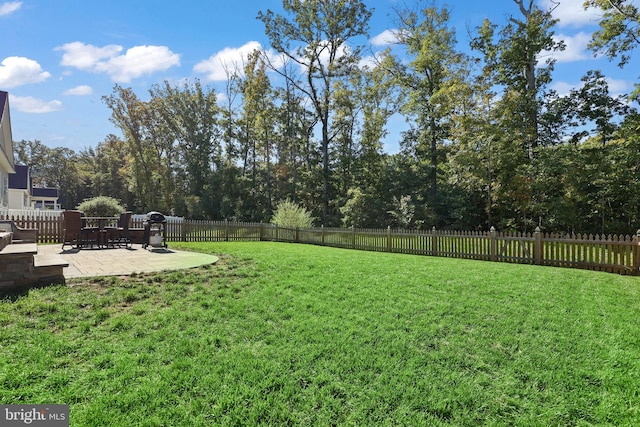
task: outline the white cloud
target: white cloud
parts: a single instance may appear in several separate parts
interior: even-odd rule
[[[86,71],[96,71],[96,68],[101,61],[114,57],[122,51],[123,47],[118,45],[108,45],[103,47],[99,47],[78,42],[74,42],[65,44],[54,49],[64,51],[60,65],[74,67]]]
[[[0,87],[10,88],[32,83],[38,83],[48,79],[51,75],[49,72],[43,71],[39,63],[33,60],[23,57],[12,56],[4,59],[0,64]]]
[[[614,97],[621,94],[626,94],[633,87],[633,83],[626,80],[606,78],[610,95]],[[582,88],[585,83],[581,81],[574,84],[562,81],[557,81],[550,87],[554,90],[561,96],[568,96],[572,90],[576,90]]]
[[[579,85],[573,84],[566,82],[560,81],[558,81],[553,84],[552,83],[551,89],[555,90],[558,94],[560,96],[565,96],[569,95],[572,90],[580,86]]]
[[[584,32],[580,32],[574,35],[557,34],[553,36],[555,42],[564,42],[566,48],[562,51],[557,51],[553,52],[547,51],[542,52],[539,56],[539,61],[543,61],[550,57],[555,59],[559,63],[565,63],[593,59],[595,58],[592,52],[588,50],[587,46],[591,38],[590,34]]]
[[[633,83],[626,80],[606,78],[609,88],[609,92],[612,94],[623,94],[627,93],[634,87]]]
[[[237,72],[242,74],[244,64],[249,54],[256,50],[262,50],[261,44],[256,41],[251,41],[238,48],[226,48],[213,55],[206,60],[201,61],[194,66],[193,71],[199,73],[205,74],[208,81],[224,81],[228,79],[227,71],[230,73]]]
[[[174,66],[180,66],[180,55],[173,53],[167,46],[135,46],[126,50],[125,54],[120,54],[123,50],[123,46],[115,45],[110,45],[99,47],[74,41],[55,48],[64,52],[61,63],[63,65],[77,68],[81,70],[108,74],[114,81],[128,83],[134,78],[147,74],[152,74],[159,71],[164,71]]]
[[[3,16],[8,15],[14,12],[20,8],[23,2],[17,1],[14,2],[7,2],[0,4],[0,16]]]
[[[367,56],[363,56],[360,60],[358,64],[359,69],[360,68],[365,68],[374,69],[377,64],[376,57],[373,55],[369,55]]]
[[[62,102],[57,100],[49,101],[40,100],[30,96],[24,97],[11,95],[10,100],[12,109],[13,107],[18,111],[26,113],[33,113],[38,114],[59,111],[62,109]]]
[[[540,6],[542,10],[553,10],[552,14],[555,19],[558,19],[558,25],[561,27],[578,27],[597,24],[601,14],[598,10],[591,8],[585,10],[583,6],[584,0],[540,0]]]
[[[70,89],[64,92],[64,95],[81,96],[88,95],[92,95],[93,91],[91,87],[87,85],[81,85]]]
[[[398,39],[397,30],[393,29],[388,29],[373,37],[370,42],[374,46],[385,46],[398,43]]]

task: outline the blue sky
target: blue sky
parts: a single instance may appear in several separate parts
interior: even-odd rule
[[[8,1],[0,0],[0,90],[9,91],[13,140],[38,140],[50,147],[66,147],[76,151],[97,145],[110,133],[121,134],[109,121],[110,111],[102,101],[102,96],[111,94],[114,84],[130,87],[144,100],[151,85],[166,81],[178,83],[195,77],[223,92],[226,78],[222,64],[240,63],[242,57],[258,46],[269,48],[262,22],[256,19],[258,12],[268,10],[281,11],[281,0],[190,1],[144,0],[34,0]],[[640,79],[639,59],[635,58],[622,70],[604,58],[596,58],[585,48],[591,34],[597,27],[597,11],[582,11],[582,0],[561,0],[554,14],[560,21],[555,33],[567,43],[567,49],[559,55],[553,85],[561,94],[580,84],[580,79],[589,69],[600,69],[608,78],[612,93],[629,93]],[[452,9],[452,24],[456,26],[460,44],[467,44],[467,28],[475,28],[487,17],[501,26],[510,14],[519,15],[513,0],[455,0],[448,3]],[[384,33],[394,28],[394,8],[416,4],[411,0],[368,0],[365,4],[375,9],[370,25],[370,43],[373,51],[384,49]],[[397,151],[397,131],[403,124],[392,123],[386,147],[389,152]],[[551,0],[539,0],[541,7],[547,7]]]

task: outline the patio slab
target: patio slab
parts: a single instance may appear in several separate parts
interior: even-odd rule
[[[130,248],[82,249],[71,249],[68,245],[63,251],[60,244],[52,245],[41,245],[37,246],[39,254],[58,255],[68,262],[69,266],[64,268],[64,278],[88,277],[120,275],[129,275],[133,273],[142,273],[159,271],[184,269],[213,264],[218,261],[218,257],[211,255],[185,251],[179,251],[171,249],[143,249],[141,245],[134,245]]]

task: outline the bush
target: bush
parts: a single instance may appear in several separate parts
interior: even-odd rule
[[[278,204],[271,223],[283,227],[289,227],[293,228],[297,227],[302,228],[312,228],[314,219],[308,210],[287,199]]]
[[[85,215],[91,217],[111,217],[116,216],[123,212],[125,209],[118,200],[107,196],[99,196],[94,198],[85,200],[76,207],[77,210],[84,212]]]

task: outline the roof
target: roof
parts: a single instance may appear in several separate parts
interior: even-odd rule
[[[0,122],[2,121],[2,117],[4,112],[4,107],[7,101],[8,95],[8,93],[3,91],[0,91]]]
[[[32,190],[32,196],[34,197],[38,197],[57,198],[58,196],[58,190],[55,188],[49,188],[33,187]]]
[[[15,173],[11,173],[8,175],[9,179],[8,184],[8,188],[13,189],[22,189],[26,190],[29,189],[28,175],[28,166],[24,165],[15,165]]]
[[[14,172],[13,144],[11,130],[9,106],[9,97],[7,92],[0,91],[0,173],[5,174]]]

